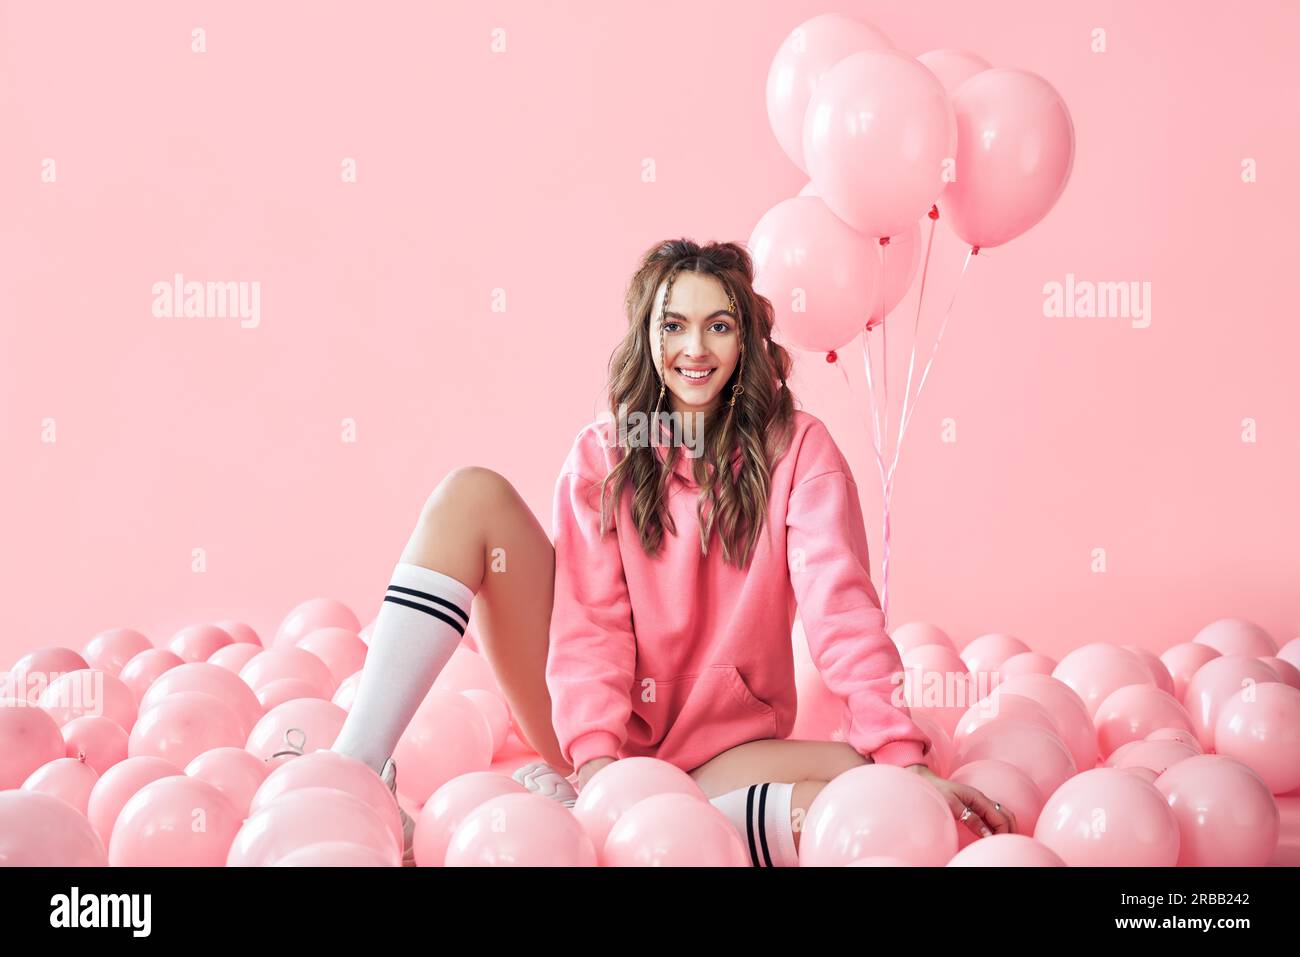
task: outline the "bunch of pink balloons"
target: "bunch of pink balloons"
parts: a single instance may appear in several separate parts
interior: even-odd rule
[[[999,245],[1025,232],[1044,217],[1063,192],[1073,165],[1074,131],[1069,111],[1059,93],[1043,78],[1023,70],[995,68],[974,53],[942,49],[911,58],[876,27],[844,14],[818,15],[794,28],[775,53],[767,76],[766,103],[770,126],[783,152],[811,179],[798,196],[779,202],[757,222],[748,244],[755,261],[757,289],[772,301],[783,337],[799,348],[830,353],[846,344],[863,329],[884,320],[911,285],[920,257],[920,224],[935,207],[960,239],[975,249]]]

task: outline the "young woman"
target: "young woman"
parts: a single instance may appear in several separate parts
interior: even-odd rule
[[[871,761],[899,765],[924,776],[944,795],[955,816],[978,835],[1014,831],[1013,816],[973,788],[940,778],[921,762],[930,745],[897,697],[898,653],[886,632],[870,575],[864,522],[851,469],[821,421],[795,407],[786,383],[792,360],[771,338],[773,307],[753,289],[753,262],[742,246],[674,240],[652,247],[633,278],[627,296],[628,331],[609,363],[609,418],[588,425],[578,434],[555,488],[554,545],[507,479],[479,466],[457,468],[435,488],[403,553],[376,623],[358,695],[333,749],[362,758],[393,784],[392,748],[462,636],[473,599],[479,599],[478,638],[525,737],[545,762],[521,770],[520,781],[568,802],[602,767],[624,756],[655,756],[687,771],[747,839],[755,866],[797,865],[798,823],[821,788],[842,772]],[[847,702],[852,719],[846,742],[789,740],[796,709],[791,633],[797,605],[812,655],[830,690]],[[503,570],[493,571],[494,550],[508,557]]]

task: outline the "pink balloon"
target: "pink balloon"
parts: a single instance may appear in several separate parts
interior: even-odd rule
[[[105,716],[87,715],[70,721],[62,727],[61,731],[66,747],[66,756],[83,761],[101,775],[114,765],[127,758],[128,750],[128,734],[115,722]]]
[[[90,792],[98,779],[98,774],[88,765],[74,758],[60,757],[38,768],[22,785],[22,789],[43,793],[63,800],[82,814],[86,814]]]
[[[1171,695],[1152,685],[1128,685],[1114,690],[1098,707],[1094,719],[1098,734],[1098,743],[1101,756],[1106,759],[1121,745],[1144,739],[1151,732],[1162,728],[1181,727],[1192,732],[1191,719],[1185,708]]]
[[[1174,686],[1174,695],[1177,699],[1186,703],[1186,688],[1192,677],[1200,667],[1214,658],[1220,657],[1220,653],[1209,646],[1188,642],[1173,646],[1165,651],[1160,657],[1172,679]]]
[[[936,626],[923,622],[909,622],[894,629],[890,636],[901,656],[918,647],[925,645],[941,645],[955,651],[955,645],[949,636]]]
[[[206,782],[221,791],[240,815],[241,820],[249,815],[249,808],[254,795],[272,770],[269,765],[242,747],[220,747],[202,753],[191,760],[183,769],[186,775]]]
[[[210,624],[194,624],[181,629],[168,641],[167,648],[187,662],[204,662],[219,649],[233,643],[232,637],[220,627]]]
[[[211,784],[196,778],[181,775],[162,777],[144,786],[126,802],[116,820],[109,843],[109,865],[116,866],[217,867],[225,863],[230,846],[241,827],[243,818],[226,796]]]
[[[404,838],[396,800],[377,772],[358,759],[328,750],[319,750],[286,762],[273,770],[258,789],[249,806],[249,814],[255,814],[285,793],[295,790],[313,787],[328,787],[348,792],[365,802],[388,826],[398,847],[403,844]]]
[[[213,664],[223,668],[237,675],[244,665],[263,651],[260,645],[246,642],[234,642],[217,650],[207,659],[207,663]]]
[[[38,648],[18,659],[9,670],[8,684],[5,694],[35,704],[50,684],[67,673],[87,669],[88,665],[81,655],[71,649],[59,646]]]
[[[316,629],[297,641],[296,646],[311,653],[325,663],[332,676],[334,686],[363,667],[367,648],[354,631],[334,626]]]
[[[1197,754],[1203,753],[1203,749],[1195,733],[1184,728],[1173,727],[1157,729],[1151,732],[1146,736],[1146,740],[1153,741],[1173,740],[1185,744]]]
[[[883,317],[889,315],[902,300],[911,286],[920,263],[922,240],[921,224],[917,223],[882,247],[883,255],[882,272],[883,288],[883,303],[873,303],[870,317],[865,325],[868,330],[873,329],[883,321]],[[799,196],[818,196],[814,185],[811,181],[800,191]]]
[[[1140,658],[1147,667],[1157,688],[1178,699],[1172,677],[1168,669],[1158,656],[1149,650],[1134,646],[1122,646],[1127,650],[1131,651]]]
[[[1161,792],[1137,774],[1114,768],[1097,768],[1076,774],[1049,797],[1039,817],[1033,837],[1054,851],[1070,866],[1140,866],[1173,867],[1179,857],[1179,828],[1177,820]]]
[[[389,855],[361,845],[345,841],[328,841],[302,847],[277,860],[273,866],[284,867],[396,867]]]
[[[340,601],[327,598],[318,598],[303,602],[290,611],[281,623],[270,647],[292,646],[312,631],[327,627],[342,627],[356,634],[360,629],[360,622],[352,611]]]
[[[1259,625],[1242,619],[1224,618],[1213,622],[1203,628],[1191,641],[1195,644],[1203,644],[1213,648],[1223,655],[1241,655],[1253,657],[1273,656],[1277,653],[1277,646],[1269,633]]]
[[[1284,659],[1274,656],[1262,656],[1258,659],[1277,673],[1280,680],[1291,687],[1300,689],[1300,669]]]
[[[153,648],[137,654],[124,665],[118,676],[131,692],[135,701],[139,704],[151,686],[166,672],[183,664],[182,659],[174,653],[165,649]]]
[[[957,124],[947,93],[935,75],[909,55],[896,50],[871,50],[846,56],[823,74],[811,96],[804,122],[803,144],[808,173],[825,203],[844,222],[865,235],[875,237],[897,236],[908,230],[931,208],[943,187],[945,167],[958,153]]]
[[[1137,767],[1148,768],[1158,775],[1162,773],[1174,764],[1199,754],[1199,744],[1195,747],[1174,739],[1159,739],[1155,740],[1137,740],[1126,743],[1115,750],[1106,760],[1106,765],[1122,769]]]
[[[66,755],[66,745],[57,722],[44,710],[21,699],[0,699],[0,791],[18,788],[37,768]]]
[[[258,722],[249,735],[245,747],[256,756],[277,765],[300,754],[331,748],[346,718],[346,712],[325,699],[299,698],[285,702],[268,711]],[[407,778],[407,766],[398,759],[404,770],[403,778]]]
[[[484,690],[500,696],[504,694],[500,687],[490,663],[480,654],[462,645],[456,648],[446,665],[439,673],[434,683],[434,687],[440,690],[462,692],[472,689]]]
[[[948,867],[1065,867],[1065,862],[1057,853],[1033,838],[1019,834],[995,834],[976,841],[956,854],[948,863]]]
[[[103,844],[107,848],[116,821],[123,807],[144,786],[163,777],[178,775],[182,773],[178,767],[166,760],[150,756],[129,757],[108,769],[97,780],[91,790],[88,800],[86,816]]]
[[[216,747],[237,746],[243,743],[243,730],[238,718],[225,702],[208,694],[195,691],[179,691],[168,695],[142,712],[129,736],[128,751],[130,756],[151,755],[162,758],[182,767],[199,754]]]
[[[0,867],[107,867],[107,857],[104,846],[83,814],[59,798],[36,792],[23,790],[0,790]]]
[[[492,748],[493,755],[497,754],[505,743],[511,728],[509,710],[505,702],[499,695],[475,687],[459,693],[476,705],[483,714],[491,730]]]
[[[853,53],[871,49],[890,49],[894,46],[887,36],[873,26],[843,14],[832,13],[817,16],[801,24],[788,34],[775,55],[769,69],[766,86],[766,105],[770,125],[783,151],[799,169],[806,172],[803,148],[803,126],[809,103],[822,75],[839,61]]]
[[[957,826],[945,799],[932,784],[913,771],[887,764],[867,764],[850,769],[829,782],[813,801],[805,818],[799,851],[801,866],[843,866],[854,860],[877,855],[896,857],[918,866],[942,866],[957,850]]]
[[[1012,636],[1000,633],[991,633],[973,639],[961,652],[961,657],[969,672],[973,674],[980,671],[994,672],[1000,668],[1003,662],[1014,655],[1031,651],[1023,641]]]
[[[341,682],[331,701],[346,711],[350,710],[360,684],[362,671],[358,671]]]
[[[844,866],[853,867],[909,867],[913,865],[906,861],[897,858],[884,855],[876,855],[858,859]]]
[[[960,85],[975,74],[991,68],[991,64],[982,57],[966,51],[951,49],[937,49],[918,55],[916,59],[930,70],[939,80],[950,97]]]
[[[1020,675],[1031,674],[1050,676],[1057,665],[1057,660],[1046,655],[1034,652],[1025,652],[1013,655],[1003,662],[999,669],[1001,680]]]
[[[468,814],[484,802],[505,794],[522,794],[529,793],[524,786],[503,774],[487,771],[477,771],[460,775],[439,787],[424,804],[416,821],[412,847],[417,866],[444,866],[447,851],[455,830]]]
[[[301,698],[314,698],[324,700],[327,696],[321,695],[318,684],[299,678],[282,678],[264,683],[256,693],[260,704],[268,711],[285,702]]]
[[[1071,753],[1058,735],[1040,725],[1021,720],[1005,718],[980,727],[958,744],[955,764],[958,769],[973,761],[992,759],[1004,761],[1018,767],[1030,777],[1045,797],[1049,797],[1068,779],[1075,774],[1076,768]]]
[[[905,652],[900,658],[904,667],[903,688],[905,702],[912,713],[925,715],[933,720],[950,736],[954,734],[957,724],[968,709],[979,697],[975,683],[967,672],[965,664],[954,649],[940,645],[922,645]]]
[[[1215,723],[1213,743],[1216,754],[1234,758],[1257,773],[1273,794],[1285,794],[1300,788],[1300,691],[1279,681],[1245,688],[1223,701]]]
[[[239,672],[239,676],[255,693],[270,682],[285,678],[295,678],[310,682],[317,690],[317,696],[328,700],[334,692],[336,685],[334,677],[324,662],[307,650],[289,645],[283,645],[262,652],[249,660]]]
[[[941,197],[940,207],[959,239],[975,247],[998,246],[1024,233],[1047,214],[1063,191],[1071,173],[1074,154],[1074,128],[1068,108],[1058,92],[1044,78],[1023,70],[995,68],[976,73],[951,95],[957,129],[956,175]]]
[[[230,635],[235,643],[247,643],[261,646],[261,640],[256,631],[245,623],[231,619],[223,619],[213,623]]]
[[[1196,672],[1188,684],[1184,699],[1192,724],[1192,729],[1205,750],[1214,749],[1214,734],[1219,711],[1224,703],[1245,688],[1278,681],[1277,676],[1267,665],[1255,658],[1238,655],[1223,655],[1209,661]]]
[[[468,813],[456,828],[445,857],[446,867],[474,866],[479,867],[507,866],[526,867],[596,867],[596,853],[591,841],[574,816],[561,804],[535,793],[501,795],[489,799]]]
[[[1127,773],[1131,773],[1150,784],[1154,784],[1158,777],[1157,772],[1149,767],[1138,765],[1133,765],[1117,769]]]
[[[960,748],[973,732],[986,725],[1006,719],[1018,720],[1038,725],[1054,734],[1060,735],[1060,730],[1050,711],[1039,702],[1027,697],[1012,694],[992,695],[973,705],[964,714],[957,726],[953,739],[954,746]]]
[[[1076,692],[1063,682],[1049,675],[1028,674],[1006,677],[992,693],[993,698],[1004,693],[1031,698],[1044,706],[1054,718],[1062,738],[1071,752],[1077,769],[1089,769],[1096,765],[1099,757],[1094,724],[1085,704]]]
[[[1177,866],[1255,867],[1269,865],[1276,850],[1280,829],[1280,814],[1275,801],[1262,781],[1249,768],[1230,758],[1214,755],[1191,756],[1173,765],[1156,779],[1155,786],[1165,797],[1181,832]]]
[[[101,714],[129,732],[137,718],[137,706],[132,692],[121,679],[97,670],[85,669],[66,673],[49,684],[38,700],[39,705],[49,712],[61,726],[78,717]]]
[[[683,793],[662,793],[643,799],[627,810],[610,831],[600,856],[606,867],[750,867],[750,856],[737,829],[723,813],[707,802]]]
[[[421,805],[439,787],[456,776],[469,772],[487,770],[492,759],[492,734],[486,718],[474,704],[458,692],[432,688],[419,707],[395,748],[393,756],[402,772],[399,779],[400,792]]]
[[[579,794],[572,813],[590,837],[599,857],[603,852],[610,833],[618,821],[630,808],[651,796],[668,793],[684,794],[707,804],[706,795],[689,774],[668,762],[649,757],[628,757],[608,764],[591,777]]]
[[[999,803],[1014,816],[1016,834],[1033,835],[1044,800],[1042,793],[1031,777],[1014,765],[1000,760],[984,759],[970,762],[952,772],[948,779],[975,788],[991,800]],[[959,847],[963,848],[974,842],[988,839],[979,837],[966,826],[957,828]]]
[[[837,218],[819,197],[795,197],[783,200],[767,211],[755,226],[747,243],[755,269],[754,289],[771,301],[776,325],[784,341],[797,348],[824,353],[841,348],[863,330],[880,296],[881,256],[875,243]]]
[[[1053,676],[1072,688],[1084,702],[1090,716],[1095,716],[1098,707],[1107,696],[1119,688],[1131,684],[1154,684],[1149,670],[1137,655],[1119,647],[1103,643],[1091,643],[1072,650],[1061,661],[1053,672]]]
[[[946,778],[953,765],[955,757],[955,747],[949,736],[933,719],[917,712],[911,715],[913,722],[926,736],[932,744],[923,758],[923,762],[939,777]]]
[[[142,713],[169,695],[182,691],[202,692],[219,699],[235,713],[246,737],[263,713],[263,709],[252,689],[236,675],[225,669],[209,662],[182,663],[165,672],[155,680],[141,698],[140,709]]]
[[[392,866],[401,866],[401,846],[394,841],[391,830],[374,810],[354,794],[328,787],[309,787],[289,791],[246,819],[231,845],[226,862],[227,866],[271,866],[303,847],[330,841],[343,841],[358,844],[379,854]],[[538,798],[550,804],[555,804],[545,798]]]
[[[1293,665],[1300,670],[1300,637],[1289,640],[1277,653],[1277,656]]]
[[[115,677],[119,676],[124,665],[133,657],[141,652],[152,648],[152,644],[145,635],[134,629],[128,628],[115,628],[101,632],[93,637],[84,648],[82,655],[89,667],[101,670]]]

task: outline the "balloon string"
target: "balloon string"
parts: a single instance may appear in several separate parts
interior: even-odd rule
[[[882,520],[882,574],[881,607],[884,617],[886,630],[888,630],[888,582],[890,547],[890,505],[891,489],[883,464],[880,432],[876,429],[873,433],[873,440],[880,473],[883,503]],[[870,354],[870,339],[868,331],[864,330],[862,336],[864,367],[873,410],[877,407]]]
[[[899,459],[899,450],[908,424],[915,411],[916,405],[937,353],[963,280],[972,259],[977,249],[973,247],[968,251],[930,353],[918,384],[915,396],[910,410],[905,410],[904,416],[901,422],[893,460],[888,473],[887,480],[891,488]]]
[[[894,463],[897,461],[902,438],[902,424],[908,418],[909,400],[916,357],[916,349],[919,332],[919,324],[928,274],[928,266],[930,262],[937,218],[937,208],[932,213],[929,224],[929,233],[923,261],[908,368],[908,374],[905,390],[898,437],[896,441]],[[893,471],[892,467],[889,476],[892,481]]]

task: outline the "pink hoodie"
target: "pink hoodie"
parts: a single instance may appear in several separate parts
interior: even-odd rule
[[[553,722],[564,757],[576,768],[597,757],[654,756],[689,771],[741,742],[789,736],[795,720],[796,700],[791,633],[797,604],[811,654],[829,689],[847,702],[852,718],[847,743],[878,763],[906,765],[920,762],[930,743],[903,706],[892,704],[902,660],[884,629],[877,594],[870,579],[867,541],[857,488],[849,466],[824,424],[812,414],[796,409],[790,448],[772,469],[768,522],[744,571],[724,562],[716,531],[707,557],[701,554],[693,460],[681,452],[670,481],[669,504],[678,534],[665,533],[660,556],[650,558],[643,550],[629,511],[630,485],[603,540],[599,537],[600,482],[617,461],[612,422],[592,422],[579,433],[558,478],[554,501],[555,589],[546,675],[553,702]]]

